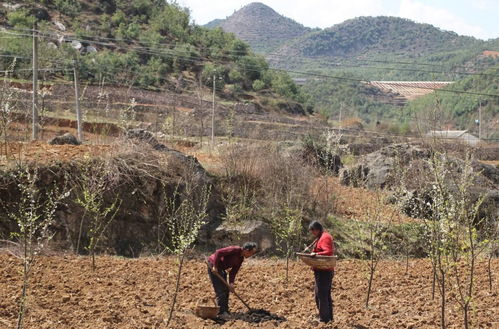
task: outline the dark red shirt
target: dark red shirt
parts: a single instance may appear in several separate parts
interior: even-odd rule
[[[332,256],[334,255],[334,244],[332,236],[327,232],[325,230],[321,235],[314,249],[313,248],[313,252],[317,254],[317,255]],[[331,268],[330,271],[334,270],[334,268]]]
[[[218,269],[221,270],[225,270],[230,269],[229,279],[229,283],[234,283],[236,275],[240,268],[244,260],[243,253],[243,249],[238,246],[230,246],[218,250],[208,258],[208,261]]]

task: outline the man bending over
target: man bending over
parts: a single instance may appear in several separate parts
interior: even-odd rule
[[[208,258],[208,262],[209,268],[208,273],[215,291],[217,304],[220,308],[220,313],[218,314],[225,316],[229,314],[229,293],[234,291],[234,286],[235,278],[245,258],[249,258],[255,254],[257,250],[257,245],[253,242],[248,242],[243,245],[243,247],[235,246],[226,247],[218,250]],[[227,272],[229,269],[229,287],[214,274],[216,271],[227,283]]]

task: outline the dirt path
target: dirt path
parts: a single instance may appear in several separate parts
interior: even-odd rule
[[[56,256],[42,259],[36,269],[31,283],[30,310],[27,315],[27,328],[79,328],[164,328],[161,322],[164,317],[172,293],[175,273],[175,261],[169,258],[157,260],[151,258],[127,259],[112,257],[99,257],[97,261],[98,271],[91,273],[89,258],[70,256]],[[430,264],[425,260],[412,261],[409,274],[404,274],[404,264],[393,262],[382,263],[375,284],[371,309],[364,309],[365,274],[361,263],[354,261],[341,261],[337,269],[334,292],[336,322],[332,325],[318,327],[320,328],[438,328],[438,300],[431,301]],[[208,320],[204,321],[194,316],[192,311],[199,299],[211,297],[213,293],[207,278],[205,265],[200,261],[188,261],[182,283],[178,309],[175,315],[174,328],[318,328],[313,322],[316,310],[313,300],[313,286],[312,273],[300,263],[291,263],[291,280],[288,285],[284,285],[282,263],[274,261],[249,260],[243,267],[237,281],[237,288],[241,295],[246,297],[252,307],[266,309],[288,319],[282,323],[270,322],[251,324],[239,320],[220,325]],[[14,257],[0,254],[0,328],[12,328],[16,318],[17,300],[20,290],[20,264]],[[474,318],[476,328],[499,328],[499,302],[498,289],[499,281],[496,274],[495,290],[492,294],[487,291],[485,266],[483,262],[479,266]],[[462,328],[460,314],[456,304],[451,299],[448,311],[449,328]],[[245,308],[232,297],[231,302],[232,311],[242,312]],[[494,260],[494,272],[499,272],[499,260]]]

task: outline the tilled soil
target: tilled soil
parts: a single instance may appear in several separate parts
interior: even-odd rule
[[[231,309],[236,319],[218,323],[198,318],[192,312],[200,300],[209,300],[213,295],[204,264],[201,260],[188,260],[182,279],[179,297],[172,328],[396,328],[439,328],[439,299],[431,300],[431,270],[428,260],[412,260],[409,272],[405,275],[405,265],[401,262],[384,262],[379,265],[379,272],[375,280],[370,309],[364,308],[366,281],[365,265],[358,261],[339,261],[334,281],[335,323],[328,325],[318,325],[316,318],[316,311],[313,296],[313,276],[311,271],[299,262],[291,262],[289,283],[284,283],[284,269],[282,260],[248,260],[242,268],[236,282],[236,288],[242,297],[254,308],[272,313],[265,321],[253,321],[252,316],[236,298],[231,297]],[[26,317],[26,328],[93,328],[166,328],[163,322],[173,293],[176,269],[174,258],[149,258],[131,259],[103,256],[97,258],[97,271],[92,273],[89,258],[72,256],[42,257],[34,269],[28,301],[29,308]],[[0,255],[0,328],[13,328],[16,320],[21,283],[21,265],[18,259],[9,255]],[[499,282],[497,273],[494,279],[494,290],[489,293],[485,260],[478,265],[476,297],[473,302],[473,313],[474,328],[499,328]],[[450,328],[462,328],[462,317],[453,292],[449,292],[447,316]],[[493,260],[493,271],[499,273],[499,260]]]

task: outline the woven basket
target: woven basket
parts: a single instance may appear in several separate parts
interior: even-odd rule
[[[199,305],[199,302],[195,309],[195,314],[199,317],[203,319],[213,319],[217,318],[218,315],[220,310],[220,307],[216,306],[216,302],[214,301],[215,306]]]
[[[311,256],[310,254],[304,253],[297,253],[297,255],[305,264],[314,268],[314,269],[325,270],[335,268],[336,264],[337,258],[336,256],[325,256],[319,255]]]

